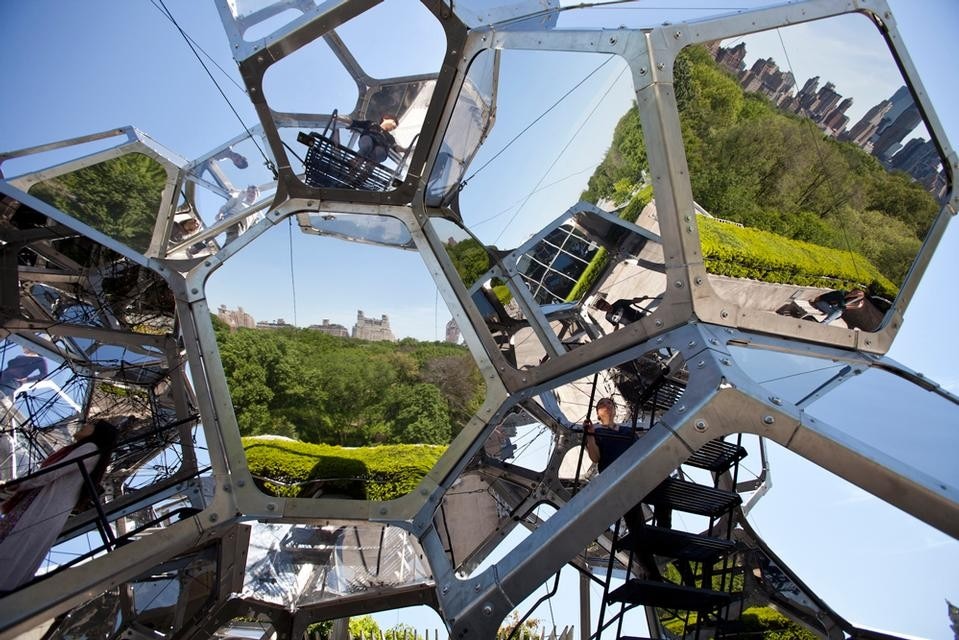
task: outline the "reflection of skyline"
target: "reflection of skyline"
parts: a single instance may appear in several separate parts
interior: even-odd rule
[[[881,161],[888,169],[902,171],[909,174],[940,200],[945,196],[947,184],[938,150],[933,141],[918,134],[925,132],[921,115],[908,88],[903,84],[889,97],[872,106],[860,119],[850,126],[850,118],[846,113],[855,101],[852,97],[845,98],[828,79],[821,88],[819,75],[808,78],[799,90],[793,72],[781,70],[773,58],[758,57],[748,69],[745,61],[747,54],[746,42],[740,42],[733,47],[723,47],[718,40],[706,46],[721,67],[737,78],[744,91],[763,94],[781,110],[810,119],[826,135],[834,139],[852,143]],[[917,136],[903,142],[911,132]]]

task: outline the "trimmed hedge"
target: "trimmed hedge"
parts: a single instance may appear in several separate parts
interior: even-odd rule
[[[446,447],[438,445],[388,445],[371,447],[351,448],[268,438],[247,437],[242,439],[251,474],[260,479],[264,491],[281,496],[298,497],[322,488],[324,492],[361,499],[385,501],[400,497],[412,491],[445,451]]]
[[[714,274],[770,282],[837,289],[851,289],[872,284],[875,293],[894,298],[898,292],[897,287],[879,272],[870,261],[858,253],[829,248],[801,241],[794,240],[769,232],[747,227],[741,227],[700,216],[698,220],[704,261],[707,271]]]

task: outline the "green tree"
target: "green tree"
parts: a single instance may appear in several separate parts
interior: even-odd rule
[[[30,188],[29,193],[92,227],[140,252],[144,252],[149,246],[160,207],[162,192],[167,179],[166,171],[158,162],[142,154],[131,153],[76,170],[67,174],[39,182]]]
[[[448,405],[439,389],[434,385],[426,383],[397,384],[390,387],[383,402],[382,413],[384,420],[389,426],[393,443],[404,443],[447,444],[451,438],[450,419]]]

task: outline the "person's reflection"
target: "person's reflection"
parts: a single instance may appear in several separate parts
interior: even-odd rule
[[[259,189],[254,185],[250,185],[244,191],[237,193],[221,207],[216,217],[216,221],[221,221],[234,216],[247,209],[254,204],[259,196]],[[228,228],[226,232],[226,242],[228,243],[235,239],[248,228],[256,222],[256,216],[247,216],[240,222]]]
[[[12,358],[6,367],[0,375],[0,389],[3,393],[12,397],[16,389],[24,383],[40,381],[48,375],[47,365],[45,359],[29,348],[24,346],[22,355]],[[31,376],[36,371],[37,375]]]
[[[637,305],[642,302],[653,298],[647,296],[642,296],[629,299],[620,299],[611,304],[604,298],[597,299],[592,305],[596,310],[604,311],[606,319],[615,329],[639,320],[648,314],[647,310]]]

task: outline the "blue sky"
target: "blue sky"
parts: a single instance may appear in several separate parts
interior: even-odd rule
[[[11,150],[132,124],[186,159],[196,158],[242,130],[174,28],[148,0],[70,2],[66,0],[0,4],[6,44],[4,59],[5,98],[0,107],[0,150]],[[774,488],[753,514],[755,525],[779,553],[842,614],[864,624],[934,638],[949,638],[944,597],[959,601],[959,544],[785,452],[774,452]],[[607,144],[610,129],[631,98],[628,74],[619,76],[623,64],[614,59],[538,127],[473,180],[463,194],[464,216],[471,223],[498,216],[477,228],[480,239],[511,247],[573,203]],[[296,270],[296,320],[301,326],[327,319],[351,326],[358,308],[375,317],[389,313],[397,334],[429,339],[440,337],[448,316],[416,254],[294,234],[292,260]],[[954,277],[959,265],[959,231],[951,225],[911,305],[891,355],[955,392],[959,391],[959,342],[955,334],[956,303]],[[474,168],[602,61],[594,56],[506,52],[497,125]],[[285,223],[245,250],[212,278],[208,290],[210,305],[245,306],[258,320],[293,319],[289,237]],[[959,116],[951,48],[959,22],[959,6],[949,0],[899,1],[891,4],[923,83],[952,142],[959,140]],[[374,75],[436,71],[439,64],[441,32],[415,8],[409,9],[402,34],[389,30],[388,12],[345,27],[342,33]],[[320,112],[349,103],[349,84],[321,74],[313,63],[326,55],[320,46],[268,75],[266,89],[282,106]],[[167,4],[187,32],[238,80],[213,2],[170,0]],[[904,416],[888,417],[901,397],[923,405],[929,399],[920,394],[866,385],[853,394],[875,413],[856,422],[860,429],[879,422],[886,430],[924,428],[910,423],[909,403]],[[216,70],[212,71],[248,125],[256,122],[253,109],[235,86]],[[9,163],[6,174],[17,174],[17,164]],[[935,440],[937,432],[927,427],[923,434]],[[542,191],[526,199],[537,184]]]

